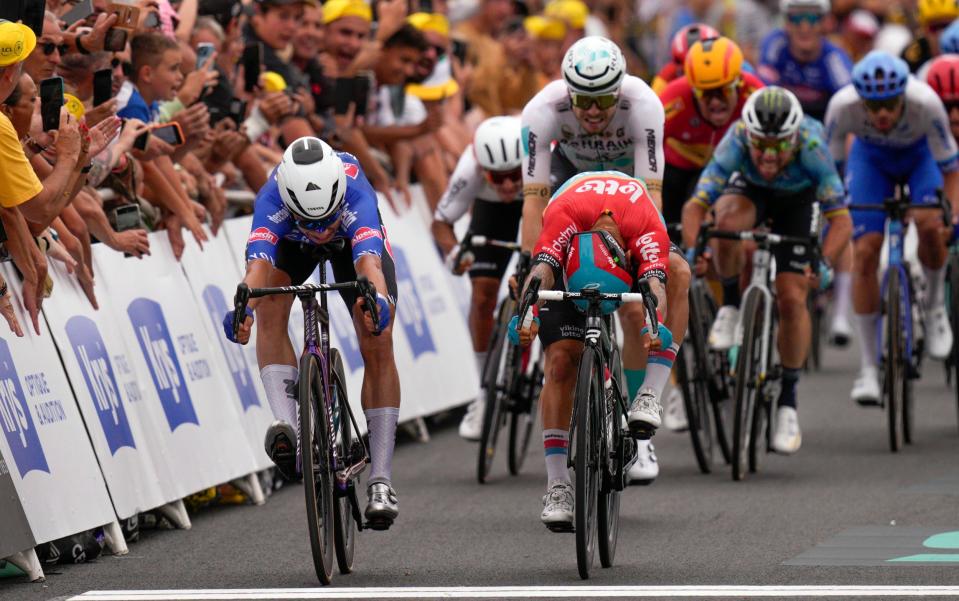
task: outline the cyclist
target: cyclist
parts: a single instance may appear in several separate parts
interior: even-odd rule
[[[669,83],[682,77],[686,56],[690,48],[698,41],[720,37],[719,32],[710,26],[702,23],[694,23],[681,28],[673,37],[670,44],[670,50],[672,61],[663,66],[654,78],[651,84],[652,91],[661,96],[663,91]]]
[[[907,64],[910,72],[916,73],[922,65],[940,54],[940,35],[955,19],[959,18],[959,5],[953,0],[918,0],[916,7],[921,35],[903,49],[901,56]]]
[[[643,182],[616,171],[581,173],[570,179],[553,195],[542,218],[542,229],[533,248],[533,262],[529,278],[540,277],[542,289],[562,288],[564,280],[573,291],[597,284],[604,292],[628,292],[635,273],[648,280],[658,301],[659,323],[659,349],[672,347],[672,334],[662,321],[668,314],[665,286],[669,268],[668,251],[670,244],[662,218]],[[569,531],[573,525],[574,497],[567,465],[568,439],[577,369],[583,346],[585,316],[568,300],[569,308],[563,326],[578,329],[578,337],[568,336],[556,323],[549,324],[550,303],[544,304],[527,328],[521,328],[519,316],[514,316],[509,325],[511,340],[527,346],[538,333],[553,368],[545,379],[541,398],[548,484],[541,519],[552,531]],[[659,423],[658,407],[636,402],[628,414],[629,425]],[[588,231],[593,234],[586,242],[574,234]],[[575,238],[580,246],[573,248],[571,241]],[[563,347],[562,355],[555,354],[557,347]]]
[[[926,81],[938,95],[945,107],[949,118],[950,128],[953,138],[959,141],[959,56],[953,55],[943,55],[933,60],[928,71]]]
[[[911,199],[917,204],[937,201],[937,189],[944,188],[947,197],[956,207],[959,200],[959,163],[956,142],[950,133],[949,120],[942,102],[928,85],[910,76],[906,62],[882,51],[872,51],[854,67],[852,84],[840,91],[830,102],[826,122],[830,151],[837,162],[846,161],[846,173],[851,204],[880,202],[891,195],[898,180],[908,183]],[[862,404],[878,404],[880,396],[876,350],[880,300],[877,272],[886,216],[878,212],[853,210],[855,258],[856,263],[853,300],[860,340],[861,370],[851,392],[852,399]],[[918,257],[927,282],[924,324],[929,355],[938,359],[948,357],[953,337],[944,303],[944,277],[947,248],[941,233],[941,216],[931,211],[920,211],[911,216],[919,233]],[[847,156],[845,140],[849,133],[856,136]]]
[[[928,76],[929,70],[934,62],[941,56],[959,54],[959,18],[950,24],[938,37],[938,47],[940,51],[939,55],[927,61],[920,66],[916,72],[916,77],[921,81],[928,81]]]
[[[524,250],[531,250],[542,229],[542,216],[551,192],[579,172],[615,169],[643,179],[656,206],[660,207],[664,159],[662,146],[664,114],[660,100],[642,80],[626,74],[625,58],[616,44],[606,38],[590,36],[576,42],[565,55],[562,67],[563,79],[550,83],[529,102],[522,113],[523,135],[527,151],[523,164],[524,202],[521,237]],[[640,334],[644,321],[643,308],[628,303],[619,312],[624,334],[623,356],[628,390],[633,402],[649,407],[651,429],[661,425],[659,400],[668,381],[673,359],[686,328],[690,269],[678,250],[670,258],[671,274],[669,296],[671,310],[666,324],[676,335],[673,349],[662,349],[646,369],[647,354],[643,347]],[[557,343],[546,349],[545,372],[562,380],[575,377],[574,349],[583,335],[582,328],[572,325],[581,321],[570,303],[546,303],[543,328],[550,332],[548,339],[562,341],[571,340],[572,347]],[[658,464],[648,439],[639,443],[639,458],[630,473],[632,479],[650,483],[658,473]],[[540,399],[545,412],[553,402],[547,393]]]
[[[431,229],[451,271],[458,276],[469,271],[472,287],[469,323],[478,371],[482,373],[485,365],[488,345],[494,328],[494,315],[500,283],[512,256],[510,250],[488,247],[478,248],[468,253],[461,253],[454,234],[453,224],[472,208],[472,215],[469,230],[473,235],[482,235],[491,239],[511,241],[516,239],[522,214],[521,177],[522,153],[520,120],[515,117],[492,117],[481,123],[476,132],[471,146],[462,154],[450,179],[450,183],[435,212]],[[482,393],[469,407],[459,427],[460,437],[474,441],[480,439],[486,399]]]
[[[365,518],[390,523],[398,516],[398,499],[391,482],[392,459],[400,400],[400,384],[392,348],[392,328],[397,291],[394,265],[378,211],[376,195],[354,155],[336,152],[319,138],[303,137],[294,141],[255,198],[252,228],[246,247],[247,271],[243,281],[251,288],[298,285],[304,282],[319,264],[315,252],[321,246],[340,240],[345,244],[330,259],[336,281],[354,281],[359,274],[367,277],[377,290],[378,325],[363,311],[364,301],[354,292],[339,293],[351,312],[365,367],[361,398],[369,432],[371,469]],[[295,394],[297,377],[296,357],[287,330],[293,295],[279,295],[250,300],[246,318],[236,340],[232,332],[233,310],[223,319],[228,338],[243,345],[249,341],[255,314],[259,321],[257,352],[263,384],[276,420],[267,431],[265,450],[283,474],[291,478],[295,472],[298,423]],[[382,328],[382,336],[373,336],[374,327]]]
[[[808,236],[813,226],[814,205],[818,201],[831,226],[822,246],[825,264],[835,261],[848,243],[852,226],[844,201],[844,189],[836,168],[826,149],[822,124],[804,115],[799,101],[792,92],[775,85],[755,92],[746,102],[741,120],[728,131],[702,174],[693,197],[686,204],[683,211],[683,234],[685,245],[691,248],[708,209],[713,208],[717,227],[724,230],[743,230],[770,222],[773,233],[797,236]],[[804,246],[781,245],[775,249],[777,306],[780,319],[778,347],[782,365],[782,389],[778,400],[777,425],[771,446],[778,452],[788,454],[798,451],[802,443],[797,411],[796,385],[809,348],[811,333],[807,307],[809,256]],[[730,348],[742,334],[738,322],[739,288],[724,289],[723,310],[734,318],[714,325],[728,330],[710,333],[723,340],[719,348]],[[717,270],[722,278],[734,277],[742,268],[745,259],[739,242],[719,241],[713,246]]]

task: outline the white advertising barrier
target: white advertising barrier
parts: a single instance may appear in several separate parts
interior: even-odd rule
[[[119,309],[112,303],[105,279],[99,275],[96,287],[100,309],[94,310],[73,275],[68,275],[59,261],[49,261],[49,272],[54,284],[54,293],[44,303],[44,312],[74,392],[118,516],[125,519],[181,498],[174,469],[169,463],[164,446],[156,446],[158,437],[154,434],[155,414],[148,406],[156,400],[145,395],[143,383],[150,379],[145,371],[139,371],[133,353],[120,334],[118,323]],[[137,259],[129,259],[127,270],[135,268]]]
[[[36,543],[43,543],[86,530],[112,523],[116,520],[106,486],[64,371],[45,323],[41,320],[41,335],[36,335],[22,306],[18,278],[8,262],[1,269],[12,293],[15,310],[25,333],[23,339],[12,335],[4,319],[0,325],[0,431],[0,452],[12,478]]]
[[[97,282],[111,301],[115,326],[131,351],[135,370],[141,377],[144,402],[151,414],[150,429],[157,451],[163,453],[173,471],[172,476],[181,497],[246,475],[256,470],[257,465],[241,424],[234,387],[226,382],[227,368],[217,366],[222,357],[218,343],[210,339],[202,320],[204,313],[194,301],[180,264],[174,257],[165,232],[150,234],[151,255],[141,260],[129,259],[103,245],[94,245],[94,259]]]
[[[214,367],[232,387],[234,394],[227,396],[236,401],[235,407],[243,426],[258,469],[265,469],[274,465],[264,450],[263,442],[266,431],[274,419],[260,378],[255,356],[249,357],[242,347],[227,340],[222,323],[224,316],[232,308],[236,285],[243,279],[225,233],[222,229],[215,238],[209,230],[209,239],[200,251],[193,239],[188,237],[187,246],[180,261],[191,289],[195,303],[203,309],[201,317],[210,346],[220,349],[212,353],[219,359]]]

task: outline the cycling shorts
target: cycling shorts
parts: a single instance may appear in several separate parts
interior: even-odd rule
[[[703,169],[686,169],[675,167],[667,163],[665,168],[662,194],[663,204],[663,216],[667,224],[681,223],[682,209],[685,202],[691,198]],[[680,231],[670,232],[671,240],[675,243],[680,243],[682,238]]]
[[[306,281],[319,264],[319,258],[322,248],[315,245],[282,239],[279,243],[277,251],[276,268],[285,272],[290,278],[293,285],[300,285]],[[334,281],[339,282],[355,281],[357,276],[350,246],[348,242],[330,258]],[[386,251],[381,257],[382,270],[387,286],[387,297],[394,306],[398,298],[398,292],[395,268],[392,256]],[[347,289],[339,292],[350,313],[359,296],[355,289]]]
[[[476,199],[473,204],[471,221],[469,231],[475,235],[481,235],[493,240],[516,241],[522,214],[522,202],[493,202],[480,199]],[[470,278],[484,277],[501,279],[505,272],[511,259],[513,251],[506,249],[488,246],[481,246],[473,250],[475,261],[469,271]]]
[[[749,199],[756,208],[756,216],[755,225],[769,224],[773,233],[790,236],[806,237],[810,235],[814,205],[816,201],[816,189],[811,186],[798,192],[786,192],[753,184],[736,171],[729,179],[723,194],[743,196]],[[772,251],[776,261],[777,272],[804,273],[810,265],[811,257],[810,249],[804,246],[783,244],[774,247]]]
[[[942,175],[925,139],[910,148],[904,149],[883,148],[857,139],[852,144],[846,165],[846,179],[851,205],[862,204],[879,204],[892,195],[897,182],[908,183],[910,196],[914,204],[938,202],[937,190],[942,187],[943,181]],[[883,234],[886,216],[882,211],[859,211],[849,207],[854,226],[853,240],[869,233]]]

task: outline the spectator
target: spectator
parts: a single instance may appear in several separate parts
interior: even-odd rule
[[[500,96],[503,100],[503,111],[508,114],[519,114],[522,109],[550,80],[546,74],[537,68],[537,63],[534,55],[533,40],[524,23],[524,19],[515,17],[507,23],[500,41],[506,54],[510,59],[501,76]]]
[[[860,59],[872,50],[876,37],[880,30],[879,20],[869,11],[858,9],[851,12],[842,23],[838,40],[838,45],[844,49],[854,63]]]
[[[540,75],[540,81],[547,83],[561,77],[561,67],[564,54],[563,45],[566,38],[566,27],[563,22],[557,19],[539,16],[532,16],[524,19],[524,26],[532,41],[532,49],[533,63],[536,67]]]
[[[469,101],[481,113],[472,119],[478,122],[490,116],[502,115],[504,110],[499,87],[499,79],[507,60],[498,38],[507,22],[514,12],[511,0],[480,0],[479,10],[473,17],[457,25],[453,34],[467,44],[467,61],[474,69],[466,96]]]
[[[586,25],[590,15],[589,7],[580,0],[553,0],[544,7],[543,16],[563,21],[566,29],[562,47],[562,55],[578,40],[584,37]],[[601,33],[593,34],[605,37],[609,34],[600,22]]]
[[[916,73],[921,66],[933,58],[939,55],[939,36],[955,19],[959,18],[959,6],[955,0],[918,0],[917,9],[919,25],[919,36],[902,51],[901,56],[908,64],[911,72]]]

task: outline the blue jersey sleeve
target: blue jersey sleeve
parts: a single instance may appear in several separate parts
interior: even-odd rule
[[[381,220],[378,207],[378,199],[374,190],[362,170],[357,159],[349,153],[339,153],[344,165],[347,177],[347,190],[345,200],[345,214],[341,227],[341,233],[350,243],[354,262],[364,255],[383,256],[386,246],[386,235]]]
[[[826,41],[826,45],[823,56],[823,66],[828,78],[828,91],[831,95],[836,93],[840,89],[851,82],[851,72],[854,65],[845,50]]]
[[[764,83],[771,85],[776,84],[780,81],[784,53],[787,47],[788,41],[783,30],[777,29],[769,33],[762,41],[760,49],[760,58],[757,73]]]
[[[745,141],[745,126],[742,121],[737,121],[726,133],[700,177],[693,194],[693,200],[708,208],[712,206],[722,193],[729,178],[733,172],[739,170],[744,160],[748,160],[748,152]]]
[[[828,150],[822,126],[810,118],[805,118],[800,134],[800,163],[816,186],[817,196],[823,215],[830,218],[847,211],[845,203],[845,190],[834,161]]]
[[[259,259],[266,260],[275,265],[279,241],[292,232],[294,228],[294,222],[290,213],[283,205],[277,184],[274,170],[270,175],[267,182],[259,191],[254,202],[254,214],[251,229],[246,248],[246,260],[250,261]]]

